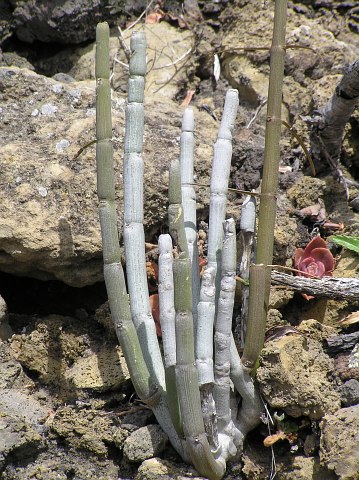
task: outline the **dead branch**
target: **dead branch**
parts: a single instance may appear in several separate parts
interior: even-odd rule
[[[359,299],[359,278],[342,278],[324,277],[320,279],[311,279],[300,276],[293,276],[275,271],[272,271],[271,275],[272,285],[284,285],[289,289],[317,297],[325,297],[333,299],[337,299],[355,301]]]
[[[312,152],[319,163],[322,157],[327,160],[335,176],[343,182],[342,174],[338,166],[345,127],[351,116],[359,98],[359,59],[347,67],[341,80],[337,86],[330,100],[321,108],[315,114],[309,121],[312,125],[311,144]]]

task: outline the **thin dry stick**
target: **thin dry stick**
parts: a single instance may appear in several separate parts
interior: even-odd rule
[[[335,299],[340,299],[354,301],[358,300],[359,296],[359,279],[355,278],[342,278],[324,277],[320,279],[311,279],[300,276],[293,276],[275,271],[272,271],[271,276],[271,282],[275,285],[284,285],[289,289],[317,297],[323,297]]]
[[[151,0],[149,4],[148,4],[146,8],[134,22],[127,27],[124,31],[124,33],[133,28],[136,24],[140,22],[144,15],[146,15],[154,0]]]
[[[157,67],[153,67],[152,70],[158,70],[171,67],[174,66],[178,63],[185,59],[192,51],[193,49],[193,47],[191,47],[181,56],[174,61],[165,65]]]
[[[248,129],[250,129],[251,126],[256,119],[262,109],[266,104],[267,103],[267,99],[262,99],[262,100],[256,110],[254,115],[245,128]]]

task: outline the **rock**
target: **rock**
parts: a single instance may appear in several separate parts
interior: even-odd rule
[[[292,453],[286,452],[283,449],[278,452],[277,447],[274,453],[275,456],[275,478],[282,480],[336,480],[336,476],[320,465],[318,457],[314,456],[296,455]],[[242,471],[246,480],[268,480],[269,476],[269,472],[273,473],[272,454],[269,449],[264,450],[264,446],[258,449],[258,446],[255,448],[247,446],[243,458],[243,467]]]
[[[151,96],[160,96],[171,100],[177,95],[180,87],[188,81],[188,70],[191,59],[190,51],[194,48],[195,39],[189,30],[178,30],[165,22],[146,25],[147,59],[148,64],[154,66],[149,68],[146,75],[145,102]],[[77,80],[95,79],[95,42],[91,45],[75,51],[69,51],[58,54],[59,59],[54,59],[54,63],[63,61],[61,57],[66,55],[71,58],[72,66],[67,73]],[[110,36],[110,63],[113,67],[112,87],[117,91],[127,92],[127,84],[128,70],[114,60],[115,58],[126,64],[129,63],[117,36]],[[129,47],[130,41],[131,29],[122,36],[124,41]],[[161,46],[161,53],[158,52],[159,42]],[[178,62],[179,58],[183,58],[182,62]]]
[[[294,295],[293,291],[281,289],[271,288],[270,292],[269,307],[269,308],[274,309],[280,309],[286,306],[289,301],[293,299]]]
[[[130,411],[123,416],[121,424],[121,428],[122,428],[130,432],[132,432],[151,423],[155,420],[152,410],[145,408],[141,408]]]
[[[18,460],[31,456],[42,446],[41,435],[31,428],[24,422],[5,413],[0,410],[0,469],[4,466],[6,460],[9,455]]]
[[[283,102],[294,117],[306,110],[312,101],[312,96],[318,90],[316,82],[309,83],[309,79],[318,80],[328,72],[332,73],[341,73],[346,64],[356,60],[359,54],[359,45],[354,42],[343,42],[336,38],[325,25],[319,23],[317,18],[306,18],[288,7],[287,30],[286,41],[293,45],[309,46],[321,54],[308,54],[308,50],[304,48],[289,48],[286,53],[286,74],[284,82]],[[268,26],[272,20],[273,10],[266,7],[259,2],[236,2],[230,5],[221,13],[222,19],[226,19],[222,44],[223,53],[222,58],[222,67],[226,77],[232,85],[239,89],[242,97],[253,105],[258,105],[261,99],[267,97],[267,90],[269,69],[268,60],[270,39],[268,33]],[[268,46],[268,50],[248,51],[245,49]],[[266,111],[262,111],[263,117]],[[256,22],[252,21],[255,16]]]
[[[0,389],[0,413],[10,416],[22,422],[25,422],[28,427],[33,429],[41,434],[46,430],[45,421],[51,413],[50,407],[42,404],[32,396],[15,389]]]
[[[346,353],[338,354],[335,358],[335,368],[337,373],[342,381],[353,379],[359,381],[359,366],[356,366],[356,362],[353,362],[353,352],[348,352]]]
[[[345,382],[344,382],[340,389],[341,393],[341,400],[344,407],[354,406],[355,405],[359,404],[359,381],[354,379],[351,379]]]
[[[8,323],[8,317],[7,306],[5,301],[1,295],[0,296],[0,341],[5,341],[9,339],[12,335],[13,333],[12,329]]]
[[[320,343],[302,335],[288,335],[281,338],[277,341],[268,342],[262,352],[260,360],[260,366],[257,371],[257,377],[262,395],[272,408],[284,410],[287,414],[296,417],[304,415],[314,420],[321,419],[325,413],[335,412],[340,406],[340,397],[333,384],[329,379],[333,372],[333,362],[323,351]]]
[[[77,157],[77,152],[95,138],[95,83],[91,81],[63,83],[39,75],[24,69],[0,67],[0,77],[3,132],[0,141],[2,151],[0,166],[6,187],[0,190],[0,213],[2,220],[0,228],[0,269],[9,273],[34,277],[43,280],[58,279],[70,285],[79,287],[103,280],[102,263],[102,246],[98,216],[96,188],[95,146],[88,147]],[[146,97],[146,115],[144,158],[145,162],[145,206],[144,211],[146,238],[150,239],[159,232],[167,218],[166,206],[167,198],[168,172],[170,159],[178,157],[181,114],[180,106],[157,93]],[[217,124],[206,112],[196,111],[196,137],[202,148],[196,148],[197,174],[202,184],[208,184],[212,148],[217,132]],[[122,94],[113,92],[113,114],[115,145],[115,178],[117,185],[118,219],[122,219],[122,188],[121,184],[123,136],[125,98]],[[205,213],[208,201],[206,189],[201,189],[197,201],[198,207]],[[238,203],[233,202],[232,207],[236,210]]]
[[[0,389],[12,387],[16,380],[22,373],[22,368],[20,363],[13,360],[7,361],[0,361]]]
[[[138,429],[131,433],[125,440],[123,451],[126,458],[131,462],[140,462],[158,455],[164,450],[168,442],[168,436],[165,434],[160,426],[152,424]]]
[[[99,351],[88,356],[79,358],[65,373],[65,378],[69,380],[77,389],[89,389],[93,391],[103,392],[117,388],[126,381],[130,379],[128,368],[120,347],[114,348],[113,346],[109,347],[104,346]]]
[[[359,469],[359,451],[358,447],[359,429],[359,405],[341,409],[330,415],[326,415],[321,423],[322,434],[320,444],[320,455],[321,463],[325,465],[329,470],[334,471],[340,480],[357,480]]]
[[[30,328],[28,334],[14,335],[11,340],[11,350],[13,357],[28,369],[38,374],[41,381],[47,384],[57,385],[59,384],[68,389],[87,389],[95,391],[104,391],[115,389],[129,379],[129,373],[121,349],[114,344],[104,345],[94,338],[91,342],[81,327],[81,321],[68,317],[62,317],[58,315],[52,315],[37,321]]]
[[[20,68],[25,68],[31,70],[35,70],[34,66],[25,58],[15,52],[4,52],[2,56],[2,60],[0,62],[0,66],[14,66]]]
[[[143,461],[143,462],[138,469],[138,472],[134,480],[204,480],[203,477],[198,477],[196,471],[189,466],[178,466],[171,462],[158,458],[153,458]]]
[[[68,444],[77,449],[84,449],[102,457],[107,457],[108,451],[108,444],[113,442],[113,432],[114,426],[111,416],[102,411],[94,409],[79,409],[72,406],[66,406],[58,409],[53,417],[49,420],[48,424],[53,432],[65,439]]]
[[[63,448],[58,448],[55,441],[49,441],[46,450],[40,452],[33,461],[29,462],[9,463],[2,473],[1,480],[67,480],[70,478],[81,480],[91,480],[95,479],[108,480],[119,480],[118,471],[118,466],[114,461],[103,458],[100,459],[94,455],[90,455],[87,449],[80,452],[70,451]]]
[[[294,205],[298,210],[318,203],[318,199],[322,199],[325,191],[325,181],[314,177],[302,176],[288,191],[288,198],[292,201]]]
[[[111,18],[109,8],[103,8],[102,3],[98,0],[89,3],[85,0],[78,0],[74,1],[62,0],[53,3],[42,0],[34,2],[25,2],[18,0],[12,2],[15,7],[12,13],[15,26],[15,32],[18,38],[23,42],[32,43],[36,41],[48,43],[52,42],[68,44],[79,43],[87,41],[95,37],[95,30],[97,22]],[[121,1],[122,7],[125,5],[125,1]]]
[[[309,319],[301,322],[299,326],[298,325],[298,330],[305,335],[315,340],[322,343],[326,338],[337,333],[337,329],[334,328],[328,325],[324,325],[316,320],[314,319]]]
[[[114,430],[113,435],[113,439],[114,443],[118,449],[123,450],[124,445],[125,441],[128,437],[130,435],[129,431],[124,429],[125,428],[118,428]]]

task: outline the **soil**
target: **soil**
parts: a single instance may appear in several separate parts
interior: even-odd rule
[[[44,213],[41,221],[21,210],[34,197],[11,189],[12,176],[35,177],[38,167],[24,167],[24,148],[12,149],[13,144],[37,134],[20,124],[16,134],[16,111],[0,109],[7,135],[0,135],[6,154],[3,210],[4,226],[9,210],[17,213],[10,235],[0,225],[0,294],[6,304],[0,306],[0,478],[6,480],[88,480],[199,478],[193,468],[184,464],[157,425],[153,414],[136,396],[112,326],[102,274],[101,251],[94,184],[95,170],[87,164],[92,154],[72,164],[66,156],[65,167],[85,175],[75,182],[72,176],[60,179],[51,211]],[[156,85],[166,77],[148,77],[149,110],[146,129],[148,164],[146,195],[146,241],[155,246],[160,233],[167,230],[165,211],[166,202],[167,160],[179,145],[175,135],[180,119],[181,104],[191,89],[200,124],[196,135],[198,194],[198,222],[201,234],[200,249],[205,255],[208,212],[209,157],[226,90],[232,86],[240,91],[240,106],[235,129],[230,188],[249,191],[260,186],[265,136],[265,103],[269,66],[268,50],[237,50],[270,44],[272,2],[237,0],[184,1],[187,11],[184,15],[177,1],[152,2],[149,13],[156,11],[161,17],[164,38],[181,38],[182,49],[195,45],[190,56],[158,93]],[[272,288],[268,327],[290,329],[265,343],[258,371],[259,388],[275,421],[271,435],[285,427],[287,435],[266,448],[262,441],[270,434],[264,423],[249,435],[240,461],[230,464],[225,478],[249,480],[270,479],[275,457],[278,480],[359,480],[359,457],[353,446],[359,435],[359,362],[356,347],[333,353],[325,349],[327,337],[359,332],[359,322],[343,327],[338,322],[351,313],[359,310],[359,303],[326,299],[305,300],[300,294]],[[311,176],[306,157],[295,137],[283,128],[274,253],[274,264],[292,267],[296,249],[304,247],[318,232],[327,242],[336,262],[334,276],[359,277],[358,254],[336,246],[328,237],[335,232],[359,237],[359,214],[349,202],[359,194],[359,114],[356,110],[346,128],[340,165],[350,184],[348,197],[326,163],[318,176]],[[359,57],[359,26],[357,2],[295,0],[288,3],[288,43],[311,47],[287,49],[282,114],[309,147],[310,131],[305,119],[328,100],[346,65]],[[22,24],[20,36],[5,20],[11,9],[8,5],[1,24],[0,68],[11,71],[31,87],[22,96],[32,95],[38,78],[52,77],[50,84],[93,81],[93,37],[63,42],[58,38],[28,42],[31,35]],[[124,13],[111,1],[113,36],[141,14],[147,2],[137,1]],[[126,77],[117,73],[114,79],[114,114],[123,122],[122,96],[126,90]],[[242,197],[233,191],[228,194],[228,214],[238,221]],[[21,104],[17,88],[6,83],[0,91],[4,102]],[[80,136],[83,145],[92,139],[90,123],[80,128],[77,123],[72,136]],[[222,69],[218,81],[213,74],[213,55],[218,54]],[[68,208],[73,230],[64,222],[62,208]],[[87,93],[84,109],[92,108],[92,94]],[[156,261],[156,250],[149,250],[147,261]],[[77,205],[66,207],[71,194]],[[80,107],[73,103],[67,107],[67,113]],[[321,217],[314,213],[318,204],[322,207]],[[156,161],[156,146],[162,160]],[[83,192],[83,185],[90,185],[89,191]],[[72,186],[61,192],[64,183]],[[80,111],[74,122],[82,120]],[[41,239],[36,243],[36,229]],[[66,234],[72,242],[68,248]],[[309,206],[311,214],[303,213]]]

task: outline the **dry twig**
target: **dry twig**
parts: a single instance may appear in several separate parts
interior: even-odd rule
[[[272,271],[271,276],[271,280],[273,285],[283,285],[290,289],[303,293],[317,297],[324,297],[334,299],[340,299],[354,301],[358,300],[359,296],[359,279],[355,278],[342,278],[324,277],[320,279],[311,279],[300,276],[293,276],[275,271]]]

